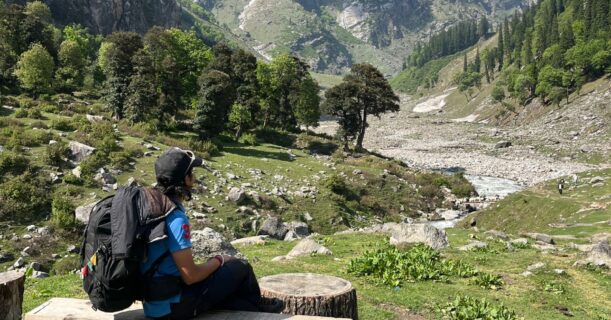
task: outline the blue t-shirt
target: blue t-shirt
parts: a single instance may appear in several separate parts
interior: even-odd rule
[[[152,243],[148,245],[148,255],[146,261],[141,264],[141,271],[145,272],[150,269],[155,260],[165,253],[168,249],[171,253],[192,247],[190,236],[190,229],[189,220],[183,207],[179,205],[166,219],[166,230],[167,238],[163,240]],[[171,313],[170,303],[180,303],[180,293],[170,299],[152,302],[144,301],[144,312],[147,317],[162,317]],[[180,277],[180,273],[172,257],[168,256],[163,260],[154,276],[168,275]]]

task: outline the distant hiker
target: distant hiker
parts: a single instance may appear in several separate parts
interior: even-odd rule
[[[274,312],[280,312],[284,305],[278,299],[268,303],[262,303],[260,289],[252,268],[248,262],[229,256],[218,255],[201,264],[195,264],[192,249],[190,224],[182,201],[191,199],[191,191],[195,183],[193,169],[202,165],[203,161],[190,151],[173,148],[160,155],[155,164],[155,169],[157,184],[156,188],[171,199],[177,206],[166,218],[166,239],[148,245],[147,260],[141,264],[141,270],[144,274],[150,269],[153,262],[163,255],[167,255],[159,265],[155,273],[155,278],[178,277],[182,280],[179,292],[169,298],[161,300],[144,300],[144,310],[147,317],[161,319],[188,319],[213,309]]]
[[[564,179],[560,179],[558,183],[558,191],[561,196],[563,194],[564,184],[565,186],[565,181]]]

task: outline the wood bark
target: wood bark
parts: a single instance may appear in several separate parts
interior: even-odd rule
[[[23,298],[24,291],[25,277],[23,273],[15,271],[10,271],[8,272],[0,273],[0,320],[16,320],[21,319]]]
[[[260,285],[262,296],[266,299],[276,298],[284,302],[285,306],[281,313],[295,315],[303,315],[358,319],[357,302],[356,290],[352,287],[351,283],[343,279],[331,276],[305,273],[301,274],[283,274],[265,277],[260,280]]]

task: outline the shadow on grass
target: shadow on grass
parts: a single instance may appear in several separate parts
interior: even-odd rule
[[[8,116],[14,113],[14,110],[13,110],[3,107],[0,106],[0,116]]]
[[[237,155],[246,157],[265,158],[278,160],[290,162],[291,159],[288,153],[284,152],[278,152],[264,151],[250,148],[246,148],[237,146],[223,146],[223,152]]]

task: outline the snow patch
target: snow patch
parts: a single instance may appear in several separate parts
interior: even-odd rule
[[[445,98],[449,96],[449,94],[445,94],[443,95],[437,96],[418,104],[414,107],[413,112],[420,113],[425,113],[429,112],[444,109],[442,108],[446,106]]]

